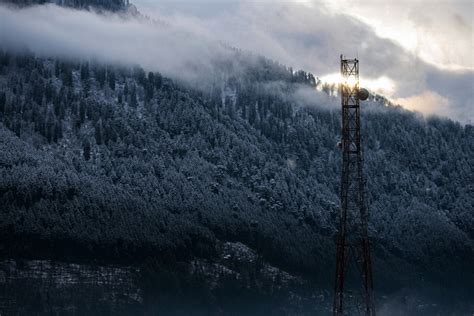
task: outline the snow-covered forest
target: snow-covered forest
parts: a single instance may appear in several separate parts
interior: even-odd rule
[[[340,152],[336,145],[340,131],[338,100],[329,86],[315,87],[322,84],[309,73],[297,71],[266,59],[235,52],[241,74],[235,78],[231,65],[221,64],[216,80],[199,89],[136,67],[119,67],[86,60],[70,61],[2,51],[0,57],[0,216],[1,256],[6,257],[26,257],[135,263],[155,258],[173,263],[201,258],[212,261],[224,241],[240,242],[254,249],[272,265],[331,288],[335,254],[334,239],[339,202]],[[374,245],[376,287],[380,294],[397,291],[404,284],[433,284],[457,295],[459,302],[473,301],[468,291],[473,286],[474,228],[474,128],[435,116],[428,118],[386,103],[386,99],[372,97],[363,110],[363,139],[370,214],[370,232]],[[299,95],[307,89],[318,99],[316,106]]]

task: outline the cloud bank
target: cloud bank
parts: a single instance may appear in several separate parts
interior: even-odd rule
[[[113,14],[105,15],[87,11],[74,10],[53,5],[42,5],[21,9],[12,9],[0,5],[0,47],[19,50],[27,49],[43,56],[59,56],[67,58],[79,58],[94,59],[105,62],[132,65],[139,65],[150,71],[159,71],[169,76],[187,79],[192,79],[200,73],[212,70],[211,60],[225,54],[226,50],[220,45],[201,37],[196,36],[188,30],[144,19],[122,16]]]
[[[169,76],[196,80],[208,70],[211,74],[213,60],[225,57],[228,52],[221,43],[260,54],[284,64],[309,71],[320,77],[326,77],[337,72],[339,68],[339,54],[343,53],[349,57],[357,56],[361,61],[361,83],[409,108],[429,114],[445,115],[465,123],[474,121],[473,91],[474,70],[465,56],[469,43],[456,47],[460,54],[442,54],[438,58],[446,63],[437,63],[427,59],[419,52],[425,50],[425,43],[421,40],[419,50],[415,52],[389,34],[377,29],[377,22],[371,22],[363,17],[375,13],[367,5],[357,12],[358,16],[336,11],[333,6],[323,2],[301,1],[297,2],[265,1],[260,2],[195,0],[159,2],[147,0],[137,0],[138,9],[152,19],[125,18],[114,15],[103,16],[90,12],[71,10],[50,5],[17,10],[0,7],[0,45],[19,48],[25,47],[39,54],[78,57],[91,57],[110,62],[138,64],[149,70],[157,70]],[[464,15],[442,20],[450,30],[457,30],[454,20],[458,21],[462,32],[472,36],[472,17]],[[419,15],[417,25],[422,29],[429,28],[431,22]],[[436,45],[441,49],[445,48],[439,40]],[[401,9],[393,12],[403,17]],[[453,33],[449,31],[443,37]]]
[[[297,68],[305,69],[322,78],[334,78],[339,68],[339,54],[343,53],[349,57],[359,57],[361,64],[361,83],[376,92],[384,95],[404,106],[430,114],[444,115],[463,122],[472,122],[474,118],[473,90],[474,74],[471,55],[473,50],[472,10],[466,10],[473,4],[463,1],[445,1],[437,5],[425,0],[419,0],[392,5],[393,1],[356,1],[349,4],[346,0],[328,1],[266,1],[252,2],[243,0],[235,1],[230,0],[217,2],[210,0],[179,1],[175,3],[137,0],[143,11],[172,23],[182,25],[249,51],[253,51]],[[413,100],[421,100],[425,96],[439,96],[439,99],[431,97],[432,105],[428,105],[425,99],[421,106],[413,106]],[[416,39],[404,46],[403,39],[414,33],[413,28],[417,33]],[[407,31],[396,34],[379,27],[381,25],[390,30]],[[432,59],[424,58],[433,50]],[[379,21],[377,17],[391,17]],[[415,13],[422,8],[420,15]],[[449,7],[450,2],[457,5]]]

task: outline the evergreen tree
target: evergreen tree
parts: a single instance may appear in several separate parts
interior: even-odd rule
[[[136,86],[134,85],[133,84],[130,90],[130,103],[129,105],[134,108],[136,108],[138,105],[136,90]]]
[[[115,91],[116,83],[116,78],[115,73],[113,69],[109,69],[108,72],[108,77],[109,87],[113,90]]]
[[[4,113],[5,111],[6,100],[6,96],[5,92],[1,92],[0,95],[0,113]]]
[[[81,66],[81,80],[84,82],[88,81],[90,77],[90,73],[89,64],[88,62],[83,62]]]
[[[91,154],[91,146],[89,140],[85,139],[83,142],[83,156],[86,161],[90,160]]]
[[[95,137],[97,145],[101,145],[103,142],[103,133],[102,122],[99,118],[99,120],[96,124],[95,129]]]

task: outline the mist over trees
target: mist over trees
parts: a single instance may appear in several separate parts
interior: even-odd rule
[[[227,64],[222,64],[220,76],[203,91],[137,67],[120,67],[92,62],[37,58],[30,54],[12,54],[2,51],[0,55],[0,230],[3,256],[34,256],[76,259],[83,258],[131,262],[150,257],[165,257],[172,262],[197,257],[212,259],[221,241],[239,241],[257,250],[266,260],[293,273],[308,276],[324,284],[331,284],[334,258],[334,239],[339,201],[340,152],[336,145],[340,131],[340,113],[338,108],[305,106],[291,97],[301,88],[314,89],[319,82],[311,74],[289,68],[263,58],[242,60],[242,74],[236,78]],[[427,280],[455,289],[468,289],[473,283],[474,171],[474,127],[435,117],[425,119],[413,113],[372,100],[363,111],[364,154],[371,216],[370,229],[374,245],[376,278],[388,288],[413,280]]]

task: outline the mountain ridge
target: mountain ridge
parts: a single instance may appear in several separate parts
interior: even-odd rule
[[[0,56],[0,140],[1,194],[2,256],[58,256],[64,258],[136,261],[165,257],[171,262],[189,261],[196,257],[211,260],[216,256],[216,246],[225,241],[241,242],[251,247],[272,264],[324,284],[332,284],[333,236],[335,232],[340,164],[339,150],[335,147],[339,136],[339,109],[323,105],[335,101],[322,92],[317,92],[320,107],[308,105],[305,100],[296,102],[291,96],[302,87],[314,88],[314,77],[262,59],[248,67],[239,81],[228,75],[226,81],[206,92],[139,68],[121,67],[89,62],[39,58],[30,54],[11,54],[4,51]],[[472,159],[474,132],[472,127],[441,118],[420,119],[417,115],[398,108],[368,102],[363,113],[363,132],[371,214],[371,230],[374,243],[376,277],[388,292],[402,283],[425,278],[461,292],[469,288],[469,265],[473,258],[472,227]]]

